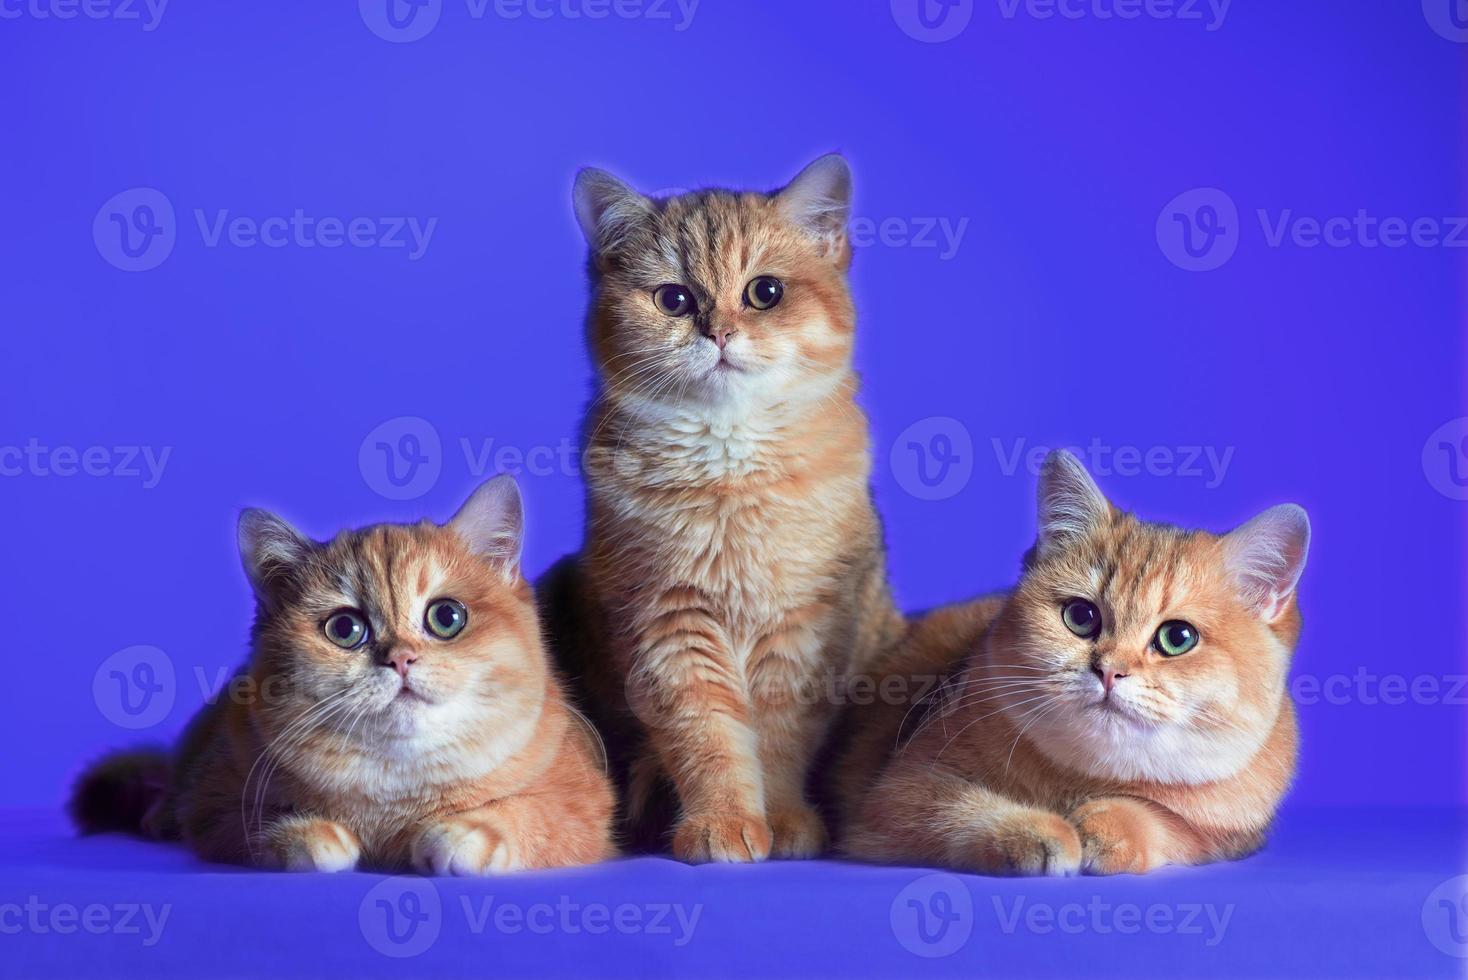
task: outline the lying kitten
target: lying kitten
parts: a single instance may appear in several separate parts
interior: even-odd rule
[[[640,846],[659,847],[666,822],[673,822],[672,851],[685,861],[743,861],[815,855],[827,841],[824,823],[805,798],[806,777],[835,711],[822,692],[901,634],[902,621],[888,593],[881,528],[871,500],[869,438],[852,365],[854,311],[848,285],[851,173],[842,158],[828,155],[774,195],[712,190],[652,201],[600,170],[581,173],[574,192],[578,217],[591,246],[593,293],[587,331],[599,385],[585,428],[589,509],[586,548],[551,572],[542,590],[550,626],[567,672],[583,679],[628,791],[629,828]],[[654,788],[666,778],[676,790],[677,817],[659,811]]]
[[[123,830],[185,841],[204,859],[294,870],[339,871],[366,866],[465,875],[596,862],[614,854],[609,832],[613,800],[593,738],[565,701],[542,647],[531,589],[519,572],[523,506],[514,480],[502,476],[483,485],[448,525],[382,526],[343,533],[326,544],[311,542],[273,514],[246,510],[239,524],[240,551],[258,600],[253,653],[233,686],[196,716],[173,755],[134,753],[110,756],[82,776],[72,800],[72,814],[83,831]]]
[[[889,706],[868,713],[839,772],[848,821],[844,850],[861,859],[938,865],[997,874],[1141,873],[1166,864],[1195,864],[1244,856],[1260,846],[1295,769],[1297,725],[1285,683],[1300,624],[1294,592],[1306,558],[1310,529],[1305,512],[1294,505],[1277,506],[1223,537],[1143,522],[1112,507],[1074,456],[1055,452],[1041,472],[1039,539],[1015,592],[936,612],[915,626],[889,666],[893,676],[915,679],[952,669],[949,681],[905,720],[905,709]]]

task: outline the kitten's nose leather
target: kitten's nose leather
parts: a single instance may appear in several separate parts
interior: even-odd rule
[[[417,656],[409,652],[394,651],[380,662],[385,666],[392,666],[400,676],[406,678],[410,666],[417,662]]]
[[[1116,680],[1128,676],[1124,673],[1120,673],[1109,667],[1097,666],[1093,666],[1092,670],[1102,682],[1105,693],[1109,695],[1113,687]]]
[[[732,337],[737,334],[737,329],[731,326],[719,324],[703,324],[700,328],[703,335],[714,341],[720,349],[724,349]]]

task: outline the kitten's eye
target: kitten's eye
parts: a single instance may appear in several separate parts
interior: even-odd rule
[[[779,304],[783,297],[784,287],[780,280],[770,276],[760,276],[750,282],[747,287],[745,297],[750,306],[758,310],[768,310]]]
[[[428,607],[425,618],[426,626],[433,634],[442,639],[450,639],[461,633],[467,623],[467,610],[461,603],[452,599],[441,599],[434,602]]]
[[[1200,639],[1198,631],[1189,623],[1182,621],[1168,621],[1159,628],[1155,638],[1155,645],[1162,654],[1169,657],[1182,656],[1196,647]]]
[[[370,631],[365,617],[355,610],[342,610],[331,615],[324,624],[324,632],[330,641],[344,649],[354,649],[362,645],[368,639]]]
[[[672,317],[682,317],[696,312],[697,305],[691,290],[681,284],[670,284],[659,287],[654,294],[655,303],[661,311]]]
[[[1066,602],[1062,609],[1063,620],[1068,629],[1077,636],[1083,638],[1092,638],[1100,632],[1101,624],[1101,615],[1096,606],[1087,600],[1076,598]]]

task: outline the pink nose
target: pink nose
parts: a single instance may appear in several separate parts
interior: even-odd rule
[[[394,652],[382,661],[382,666],[392,666],[402,678],[406,678],[411,665],[417,662],[417,656],[408,652]]]
[[[1108,697],[1112,690],[1116,680],[1128,676],[1124,673],[1120,673],[1109,667],[1092,667],[1093,671],[1101,681],[1105,692]]]
[[[735,328],[727,326],[715,326],[711,325],[702,327],[701,331],[705,336],[714,341],[719,349],[724,349],[730,340],[738,332]]]

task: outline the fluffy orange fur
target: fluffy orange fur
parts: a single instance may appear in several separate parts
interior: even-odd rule
[[[596,862],[614,854],[610,833],[613,798],[594,735],[569,707],[542,645],[532,592],[519,570],[521,504],[514,482],[501,477],[483,486],[449,525],[382,526],[344,533],[324,545],[310,541],[275,516],[248,510],[240,521],[241,551],[259,600],[253,654],[234,683],[195,718],[173,755],[117,755],[92,768],[78,784],[72,811],[84,830],[123,829],[186,842],[204,859],[294,870],[339,871],[361,866],[466,875]],[[436,633],[427,617],[446,598],[458,603],[466,620],[452,637]],[[361,642],[346,648],[329,635],[334,628],[350,634],[351,615],[364,627]]]
[[[921,705],[879,705],[847,720],[853,733],[838,771],[846,853],[871,860],[928,864],[999,874],[1141,873],[1167,864],[1194,864],[1237,857],[1259,848],[1296,767],[1296,724],[1286,680],[1300,625],[1294,590],[1308,550],[1308,522],[1299,507],[1280,506],[1223,536],[1142,522],[1110,505],[1077,460],[1064,453],[1052,455],[1042,472],[1040,538],[1015,591],[938,611],[916,624],[883,668],[907,680],[945,673],[948,681]],[[1196,646],[1174,656],[1158,632],[1166,623],[1184,623],[1197,634]],[[1067,624],[1066,608],[1078,599],[1076,620],[1095,610],[1094,634]]]
[[[827,842],[823,821],[806,800],[806,778],[836,709],[826,690],[900,634],[901,620],[888,593],[880,523],[870,500],[868,423],[854,400],[858,385],[852,366],[854,311],[847,284],[850,174],[841,158],[827,156],[777,194],[707,191],[653,202],[602,172],[586,171],[577,182],[578,213],[592,245],[593,296],[588,335],[601,386],[585,425],[590,507],[585,550],[553,571],[547,580],[548,618],[562,657],[587,684],[591,709],[608,735],[627,790],[631,835],[646,846],[658,846],[670,821],[672,852],[685,861],[744,861],[817,855]],[[774,277],[784,290],[777,304],[762,309],[749,292],[759,277]],[[691,299],[686,313],[659,307],[659,288],[673,283]],[[661,780],[673,785],[677,813],[666,814],[654,804]]]

